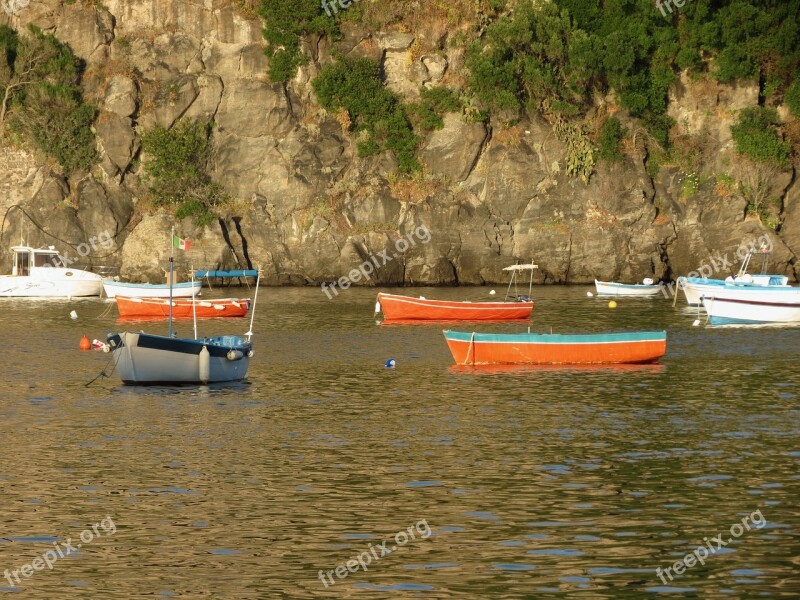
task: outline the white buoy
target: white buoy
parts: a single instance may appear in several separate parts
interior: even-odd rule
[[[73,310],[70,312],[70,316],[72,320],[77,320],[78,316],[76,311],[74,310]]]
[[[587,297],[593,297],[593,296],[592,292],[588,291],[587,292]]]
[[[375,306],[375,314],[377,314],[381,312],[381,306],[380,301],[376,301]]]
[[[489,292],[489,295],[495,295],[496,293],[496,291],[494,289]]]
[[[208,383],[210,376],[210,355],[206,346],[203,346],[199,354],[199,379],[203,384]]]
[[[695,319],[693,323],[693,326],[698,326],[700,325],[700,321],[699,319]]]

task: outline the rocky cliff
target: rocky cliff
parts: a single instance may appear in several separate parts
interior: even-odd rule
[[[140,134],[157,124],[168,127],[183,117],[212,120],[213,176],[237,201],[211,226],[199,228],[188,218],[178,223],[178,234],[193,241],[192,250],[179,256],[179,268],[263,268],[267,284],[303,284],[335,280],[381,252],[393,258],[378,268],[368,284],[478,284],[505,281],[502,268],[521,259],[538,263],[537,281],[551,283],[672,278],[695,270],[726,253],[736,267],[736,248],[767,236],[773,241],[772,270],[797,279],[796,259],[800,251],[800,199],[794,167],[770,173],[768,197],[775,199],[771,228],[747,210],[748,202],[731,182],[750,176],[737,160],[729,128],[739,109],[758,104],[758,82],[729,86],[685,77],[670,91],[669,114],[677,121],[671,137],[696,153],[696,173],[674,163],[651,168],[645,131],[615,105],[613,96],[595,98],[597,114],[615,114],[631,132],[622,162],[599,161],[587,183],[566,173],[567,150],[546,121],[525,119],[509,127],[499,122],[469,123],[459,113],[446,114],[443,128],[424,135],[418,153],[425,174],[409,179],[397,178],[392,154],[360,159],[352,136],[316,102],[310,82],[332,55],[333,44],[325,38],[305,39],[304,51],[311,59],[288,85],[269,83],[260,20],[247,18],[230,3],[219,0],[106,0],[101,4],[45,0],[21,9],[7,22],[20,31],[31,22],[68,44],[87,63],[82,86],[100,111],[94,126],[102,160],[90,174],[66,179],[46,161],[19,147],[0,147],[0,208],[6,216],[2,251],[22,237],[32,244],[53,244],[66,253],[104,231],[114,235],[115,247],[88,256],[93,262],[117,265],[122,275],[135,280],[162,278],[172,217],[166,212],[140,206]],[[382,62],[387,85],[405,97],[415,97],[421,87],[460,76],[464,52],[448,44],[446,27],[433,23],[418,32],[375,31],[346,24],[336,47],[346,55],[374,57]],[[397,245],[423,224],[430,233],[430,241]]]

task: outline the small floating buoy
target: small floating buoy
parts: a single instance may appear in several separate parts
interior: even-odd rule
[[[608,302],[608,307],[612,309],[617,307],[617,305],[616,301],[612,300]]]
[[[91,343],[91,348],[94,350],[101,350],[105,352],[109,352],[110,348],[107,344],[97,339],[93,339]]]
[[[586,294],[587,296],[588,297],[593,297],[593,293],[589,291],[588,290]]]
[[[375,306],[375,311],[374,309],[375,314],[377,314],[381,312],[381,306],[380,301],[376,301]]]
[[[91,347],[91,342],[87,336],[83,335],[80,341],[79,346],[80,350],[89,350]]]
[[[699,319],[695,319],[693,323],[693,326],[698,326],[700,325],[700,321]]]
[[[70,313],[70,318],[73,320],[77,320],[78,316],[76,311],[74,310],[73,309]]]
[[[396,364],[396,362],[395,360],[390,358],[386,361],[385,366],[387,368],[395,368]]]
[[[489,295],[495,295],[496,293],[496,291],[494,289],[489,292]]]

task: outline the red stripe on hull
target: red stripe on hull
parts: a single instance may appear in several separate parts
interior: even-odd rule
[[[525,319],[529,318],[533,309],[533,302],[469,302],[430,300],[401,296],[381,294],[377,295],[386,320],[400,320],[404,321],[421,320],[448,321],[501,321]]]
[[[478,365],[495,364],[643,364],[654,363],[666,353],[666,341],[636,341],[594,344],[515,343],[475,342],[446,339],[447,343],[456,364]]]

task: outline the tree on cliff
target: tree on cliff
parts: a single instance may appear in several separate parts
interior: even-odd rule
[[[151,201],[154,206],[174,206],[176,218],[192,217],[199,226],[209,225],[215,219],[215,207],[230,199],[208,173],[210,157],[209,135],[210,123],[183,119],[169,129],[159,125],[142,135],[142,149],[145,155],[143,162]]]
[[[21,36],[8,26],[0,26],[0,136],[4,135],[7,123],[21,137],[29,140],[42,152],[56,159],[66,173],[89,169],[98,157],[94,142],[94,135],[90,127],[96,111],[93,106],[83,103],[79,85],[80,64],[70,48],[31,24],[28,35]]]

